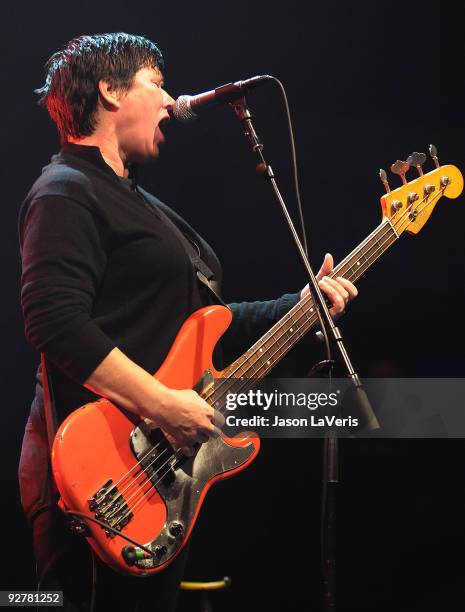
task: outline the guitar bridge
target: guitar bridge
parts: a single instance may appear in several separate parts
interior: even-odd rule
[[[127,525],[133,516],[124,498],[112,480],[108,480],[92,497],[88,502],[90,511],[94,513],[95,518],[113,529],[108,529],[103,527],[105,534],[112,539],[116,534],[111,530],[116,529],[120,531]]]

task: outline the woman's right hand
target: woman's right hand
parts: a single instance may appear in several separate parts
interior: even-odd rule
[[[224,416],[215,410],[192,389],[176,390],[167,387],[131,360],[116,347],[115,347],[99,365],[84,384],[90,390],[111,400],[118,406],[150,421],[152,426],[163,430],[172,444],[187,454],[192,454],[192,448],[194,444],[206,442],[210,438],[221,434],[220,429],[224,424]]]
[[[173,446],[180,449],[186,455],[192,455],[194,444],[207,442],[209,438],[221,435],[221,428],[225,421],[223,415],[212,407],[194,391],[190,389],[184,390],[175,390],[166,388],[152,418],[155,424],[161,428]]]

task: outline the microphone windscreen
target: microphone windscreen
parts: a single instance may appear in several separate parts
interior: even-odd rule
[[[170,113],[173,117],[179,121],[184,123],[192,121],[197,119],[197,114],[192,110],[191,105],[191,100],[192,96],[187,95],[183,95],[178,97],[174,105],[169,109]]]

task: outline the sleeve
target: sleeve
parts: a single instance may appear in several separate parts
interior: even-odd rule
[[[27,339],[36,349],[45,353],[50,361],[76,382],[83,383],[116,344],[92,321],[92,311],[106,267],[106,255],[101,224],[97,216],[83,204],[70,198],[61,196],[43,196],[30,202],[20,213],[19,227],[22,259],[21,301],[25,320],[25,331]]]
[[[295,305],[300,300],[300,293],[293,294],[285,294],[276,300],[233,303],[228,304],[232,311],[233,317],[232,323],[222,338],[222,346],[226,360],[230,362],[247,350],[253,343],[265,333]]]

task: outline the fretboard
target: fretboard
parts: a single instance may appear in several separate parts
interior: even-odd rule
[[[295,344],[319,322],[312,296],[308,295],[297,304],[248,350],[223,371],[222,378],[261,378],[288,353]],[[398,235],[390,221],[386,218],[369,236],[340,263],[333,270],[328,276],[333,277],[341,276],[355,283],[362,275],[396,240]]]

